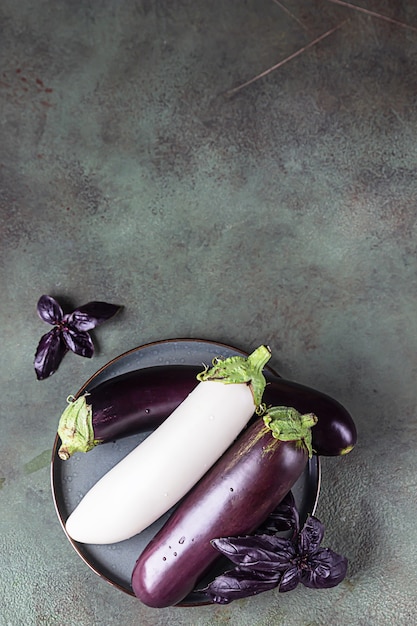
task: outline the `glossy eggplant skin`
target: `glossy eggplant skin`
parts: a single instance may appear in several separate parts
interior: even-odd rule
[[[336,456],[346,454],[355,446],[357,439],[357,432],[355,424],[349,412],[338,402],[326,394],[305,386],[279,378],[274,378],[266,386],[263,396],[263,402],[268,406],[291,406],[301,413],[313,412],[318,417],[318,422],[312,430],[312,437],[313,449],[318,455],[329,456]]]
[[[260,417],[245,430],[221,458],[189,493],[138,558],[132,574],[132,588],[135,595],[146,605],[158,608],[178,604],[193,590],[201,579],[219,558],[219,553],[209,542],[215,538],[246,535],[255,531],[291,489],[305,468],[308,458],[308,451],[300,442],[282,442],[275,439]]]
[[[177,365],[168,365],[145,368],[129,372],[115,377],[98,385],[90,391],[86,401],[92,406],[92,421],[95,439],[103,443],[127,436],[154,429],[161,424],[198,384],[197,374],[203,370],[203,366]]]

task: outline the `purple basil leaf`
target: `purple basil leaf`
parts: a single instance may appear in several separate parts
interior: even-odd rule
[[[37,311],[41,319],[46,322],[52,325],[57,325],[62,321],[63,317],[63,313],[62,309],[56,300],[50,296],[46,295],[42,295],[39,300],[37,304]]]
[[[279,587],[279,592],[287,592],[292,590],[296,588],[300,580],[299,570],[297,565],[293,565],[285,571],[282,576]]]
[[[271,533],[281,532],[289,530],[293,530],[296,535],[299,531],[299,517],[294,498],[292,492],[290,491],[281,502],[273,511],[265,521],[263,525],[259,529],[260,532],[273,532]]]
[[[221,575],[214,579],[204,590],[213,602],[220,604],[227,604],[234,600],[252,596],[274,588],[278,586],[281,574],[268,575],[239,568],[237,568]]]
[[[37,348],[34,360],[34,364],[36,375],[38,380],[42,380],[47,378],[53,374],[58,368],[67,349],[61,337],[59,330],[55,328],[50,331],[41,337],[40,341]]]
[[[299,550],[300,554],[314,554],[318,550],[324,535],[324,525],[316,518],[312,516],[308,517],[304,526],[299,535]]]
[[[320,589],[329,588],[336,586],[345,578],[348,562],[346,558],[338,554],[327,548],[321,548],[314,555],[309,558],[309,563],[310,567],[301,571],[300,576],[300,581],[307,587]]]
[[[87,332],[85,332],[70,328],[66,328],[62,330],[62,336],[64,340],[67,347],[71,350],[78,355],[89,358],[93,357],[94,350],[94,346],[90,336]]]
[[[273,536],[265,534],[260,535],[230,538],[223,538],[211,540],[211,544],[234,563],[243,567],[260,572],[279,572],[288,568],[291,560],[296,556],[294,545],[291,541]]]
[[[70,315],[66,316],[66,321],[75,328],[80,331],[87,331],[92,329],[111,318],[120,310],[120,306],[98,301],[93,301],[75,309]]]

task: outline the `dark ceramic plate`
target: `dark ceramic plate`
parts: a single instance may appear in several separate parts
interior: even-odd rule
[[[68,517],[88,490],[110,469],[143,440],[150,433],[142,433],[98,446],[86,454],[76,454],[67,461],[62,461],[57,454],[60,443],[59,436],[55,439],[52,456],[51,473],[52,490],[57,514],[65,533],[65,523]],[[104,381],[129,371],[147,367],[169,364],[184,364],[195,365],[210,364],[214,357],[226,357],[234,355],[248,355],[245,351],[220,343],[202,340],[176,339],[152,343],[133,349],[112,360],[89,379],[78,392],[78,394],[92,389]],[[137,536],[125,541],[109,545],[94,545],[77,543],[66,535],[75,550],[84,562],[98,575],[127,594],[133,595],[130,581],[133,568],[138,557],[147,544],[172,513],[173,509]],[[293,493],[299,509],[301,520],[314,513],[318,498],[320,482],[320,470],[318,458],[314,456],[309,462],[304,473],[293,488]],[[180,604],[185,605],[196,605],[207,604],[207,598],[203,593],[193,592]],[[266,367],[266,378],[273,378],[279,376],[272,368]]]

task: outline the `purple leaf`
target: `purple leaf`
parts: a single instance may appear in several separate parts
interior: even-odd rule
[[[66,316],[66,321],[77,330],[82,331],[87,331],[92,329],[111,318],[119,311],[121,307],[104,302],[96,301],[92,301],[74,310],[70,315]]]
[[[59,330],[55,328],[42,336],[37,348],[34,361],[34,366],[36,374],[38,380],[42,380],[52,375],[58,368],[67,349],[61,338]]]
[[[300,580],[300,576],[299,571],[297,565],[293,565],[285,571],[282,576],[279,587],[279,592],[287,592],[292,590],[296,588]]]
[[[50,296],[46,295],[42,295],[39,300],[37,304],[37,310],[39,315],[42,320],[52,325],[57,325],[62,321],[63,317],[63,313],[62,309],[56,300]]]
[[[280,572],[286,570],[289,566],[292,560],[296,555],[295,549],[293,543],[289,540],[265,534],[259,535],[231,538],[226,538],[216,539],[211,541],[212,545],[226,556],[234,563],[246,568],[250,568],[259,572]]]
[[[261,533],[265,532],[276,533],[293,529],[294,534],[298,534],[299,530],[299,515],[296,506],[295,501],[291,490],[269,516],[259,530]]]
[[[61,330],[62,336],[65,343],[68,348],[78,355],[89,358],[93,357],[94,351],[94,346],[91,338],[89,334],[85,332],[70,328],[65,328]]]
[[[300,554],[314,554],[318,550],[324,535],[324,526],[316,517],[309,516],[302,530],[299,535],[299,550]]]
[[[260,572],[255,572],[247,570],[243,568],[236,568],[236,569],[226,572],[218,577],[208,585],[205,591],[212,601],[219,604],[227,604],[234,600],[255,595],[274,588],[278,586],[281,574],[266,575]]]
[[[301,570],[300,577],[300,581],[307,587],[321,589],[334,587],[340,583],[345,577],[347,570],[348,562],[346,558],[338,554],[327,548],[321,548],[309,560],[309,568]]]

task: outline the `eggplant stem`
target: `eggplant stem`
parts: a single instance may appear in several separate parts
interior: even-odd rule
[[[317,423],[318,419],[316,415],[312,413],[304,414],[299,413],[295,408],[283,406],[278,406],[274,407],[269,407],[263,417],[264,424],[271,430],[272,437],[281,441],[296,441],[307,449],[310,459],[313,454],[311,428]]]
[[[86,397],[90,394],[86,393],[78,398],[70,395],[67,399],[68,405],[60,417],[58,428],[58,434],[61,440],[61,445],[58,451],[58,455],[61,460],[67,460],[76,452],[88,452],[100,442],[94,439],[94,430],[92,420],[92,407],[87,403]]]
[[[225,359],[215,358],[212,362],[212,367],[206,369],[196,376],[200,382],[213,381],[218,381],[227,384],[234,384],[245,383],[250,385],[256,409],[257,410],[261,403],[263,394],[266,384],[266,380],[262,373],[264,367],[271,357],[271,351],[268,346],[262,345],[247,357],[239,356],[233,356]]]

